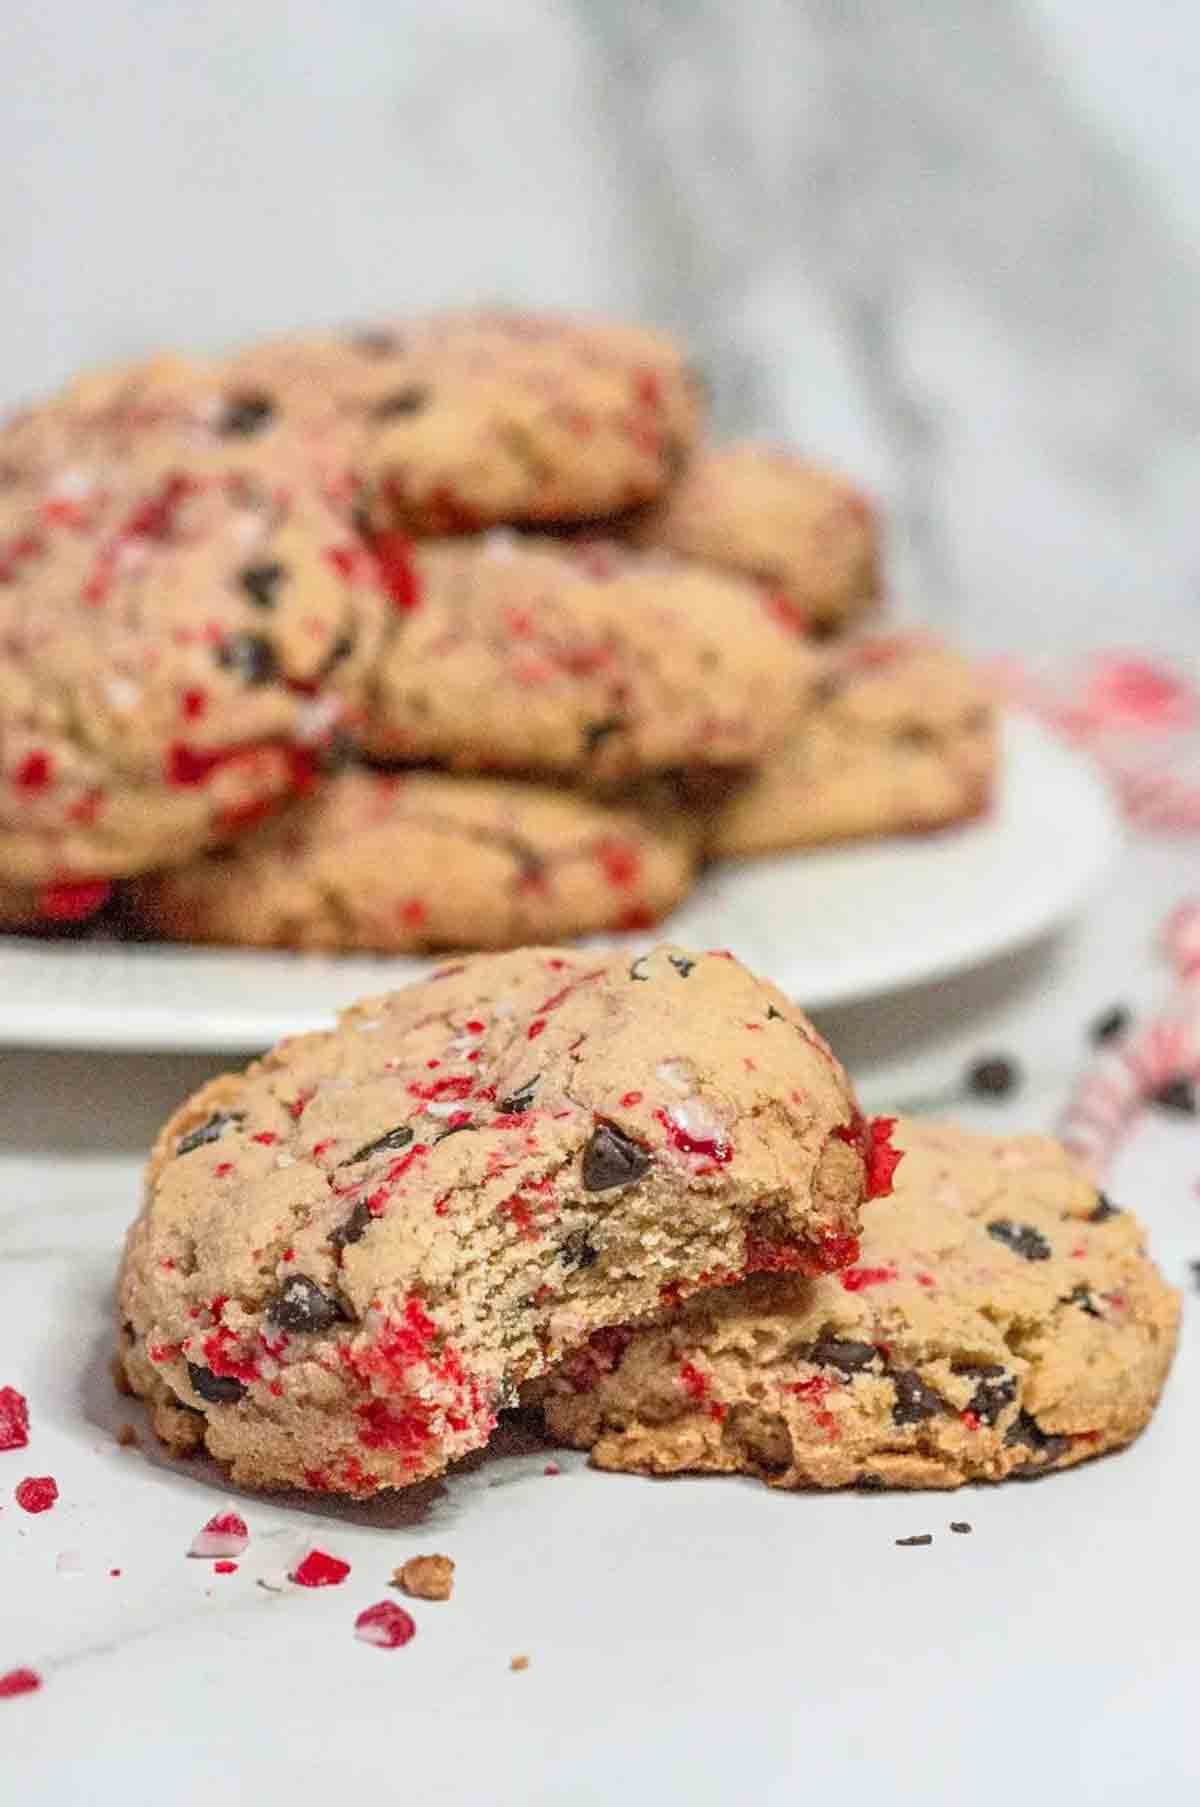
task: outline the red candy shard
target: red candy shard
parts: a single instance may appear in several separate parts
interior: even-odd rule
[[[230,1511],[214,1515],[194,1537],[188,1551],[189,1556],[207,1559],[240,1556],[249,1543],[248,1527],[240,1514]]]
[[[381,583],[394,606],[403,612],[412,612],[421,605],[420,583],[412,558],[412,543],[405,534],[393,531],[376,535],[371,545]]]
[[[63,922],[84,920],[102,908],[112,894],[113,886],[109,880],[65,882],[50,885],[42,891],[39,901],[39,913],[46,920]]]
[[[0,1387],[0,1451],[25,1447],[28,1442],[29,1416],[28,1405],[24,1396],[11,1386]]]
[[[36,1671],[26,1667],[20,1667],[11,1670],[0,1676],[0,1698],[9,1698],[38,1690],[42,1685],[42,1679]]]
[[[898,1278],[898,1269],[889,1266],[859,1267],[848,1268],[840,1274],[842,1287],[849,1292],[857,1292],[873,1286],[890,1282]]]
[[[57,1483],[52,1476],[28,1477],[18,1484],[15,1490],[15,1498],[18,1505],[31,1514],[41,1513],[52,1508],[59,1496]]]
[[[355,1620],[355,1636],[362,1641],[382,1648],[393,1649],[406,1645],[415,1634],[416,1626],[411,1616],[400,1606],[390,1601],[381,1601],[361,1612]]]
[[[53,776],[53,764],[49,755],[42,751],[33,751],[26,756],[18,766],[14,774],[14,782],[17,788],[29,792],[37,792],[49,786]]]
[[[350,1564],[319,1549],[311,1549],[288,1577],[294,1584],[309,1588],[316,1588],[341,1584],[350,1572]]]
[[[230,1560],[219,1560],[214,1563],[214,1572],[218,1574],[230,1574],[236,1572],[238,1568],[238,1563]]]
[[[857,1111],[850,1123],[836,1127],[832,1134],[857,1149],[862,1157],[866,1170],[866,1196],[868,1200],[890,1195],[895,1172],[904,1151],[893,1148],[890,1139],[897,1120],[893,1117],[876,1117],[869,1122]]]
[[[655,1112],[655,1117],[666,1130],[668,1139],[672,1146],[684,1153],[701,1155],[721,1164],[727,1164],[733,1156],[733,1146],[722,1136],[694,1136],[668,1115],[666,1111],[660,1109]]]

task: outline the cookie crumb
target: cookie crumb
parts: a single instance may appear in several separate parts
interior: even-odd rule
[[[451,1597],[455,1562],[441,1553],[412,1557],[393,1572],[393,1584],[410,1596],[432,1601],[445,1601]]]
[[[900,1547],[913,1547],[926,1546],[933,1543],[933,1534],[925,1533],[895,1539],[896,1545]]]
[[[511,1672],[522,1672],[528,1669],[530,1665],[530,1659],[528,1655],[522,1654],[512,1656],[509,1666]]]
[[[950,1521],[949,1528],[951,1532],[958,1534],[972,1534],[973,1527],[969,1522],[963,1521]]]
[[[119,1425],[115,1434],[115,1439],[118,1445],[124,1448],[140,1446],[139,1434],[135,1426],[127,1420]]]

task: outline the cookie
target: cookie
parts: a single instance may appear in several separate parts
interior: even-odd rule
[[[499,1405],[516,1402],[517,1386],[601,1331],[751,1266],[830,1267],[854,1259],[860,1199],[887,1179],[886,1135],[860,1118],[845,1074],[801,1012],[727,956],[661,948],[637,959],[535,949],[454,961],[423,982],[355,1006],[334,1031],[289,1040],[244,1072],[216,1079],[177,1112],[152,1153],[143,1210],[130,1234],[120,1281],[121,1361],[130,1385],[151,1401],[155,1429],[176,1450],[204,1444],[240,1484],[369,1492],[430,1476],[488,1439]]]
[[[231,365],[248,385],[275,396],[286,412],[332,401],[342,422],[354,427],[365,509],[375,526],[435,535],[475,530],[497,523],[542,523],[611,515],[656,498],[685,463],[698,432],[698,389],[677,348],[665,336],[629,325],[516,310],[490,309],[439,314],[334,333],[304,335],[248,348]]]
[[[105,907],[113,893],[113,887],[105,881],[72,884],[68,883],[33,889],[0,883],[0,932],[11,932],[65,928],[87,922]]]
[[[228,850],[131,887],[132,912],[150,933],[173,939],[278,947],[412,951],[452,947],[495,949],[604,930],[647,928],[681,901],[691,886],[695,857],[682,838],[658,831],[632,809],[607,808],[571,793],[531,784],[424,772],[380,774],[352,770],[329,780],[316,799],[278,817]]]
[[[0,439],[0,640],[0,870],[6,883],[37,887],[97,882],[179,860],[233,835],[313,780],[318,747],[360,711],[389,604],[378,563],[356,538],[306,439],[273,425],[240,390],[215,387],[209,373],[171,364],[100,378],[15,421]]]
[[[820,634],[838,631],[873,607],[881,595],[878,517],[869,501],[852,483],[791,452],[751,442],[701,450],[659,507],[634,524],[633,535],[642,545],[662,547],[759,581],[779,612]]]
[[[786,737],[817,655],[804,641],[772,618],[754,587],[669,557],[645,555],[601,543],[574,544],[495,533],[481,538],[419,543],[412,548],[409,610],[397,612],[380,668],[367,733],[368,747],[380,758],[469,769],[554,774],[590,784],[613,784],[666,768],[739,768],[756,762]]]
[[[784,748],[772,758],[713,815],[709,851],[720,858],[868,836],[928,831],[977,817],[988,808],[996,776],[998,753],[995,714],[985,683],[965,660],[946,647],[917,636],[875,636],[827,649],[798,721]]]
[[[567,1442],[589,1449],[600,1467],[659,1474],[689,1471],[750,1474],[779,1487],[949,1487],[1064,1468],[1130,1442],[1154,1411],[1174,1353],[1180,1301],[1145,1254],[1143,1226],[1105,1200],[1057,1143],[1035,1136],[997,1138],[906,1120],[894,1135],[902,1154],[891,1199],[864,1209],[860,1259],[840,1274],[808,1280],[769,1274],[692,1300],[670,1319],[638,1331],[606,1331],[543,1384],[549,1425]]]

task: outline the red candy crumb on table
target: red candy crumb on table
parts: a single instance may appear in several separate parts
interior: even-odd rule
[[[31,1514],[37,1514],[51,1509],[60,1495],[56,1482],[52,1476],[36,1477],[28,1477],[19,1483],[15,1490],[15,1498],[18,1505]]]
[[[42,1685],[42,1679],[36,1671],[26,1667],[12,1669],[0,1676],[0,1698],[9,1698],[39,1690]]]
[[[222,1559],[213,1563],[214,1574],[231,1574],[237,1572],[238,1568],[238,1564],[234,1561]]]
[[[360,1640],[382,1648],[394,1649],[406,1645],[416,1633],[415,1620],[402,1608],[390,1601],[382,1601],[360,1612],[355,1621],[355,1636]]]
[[[240,1514],[231,1511],[214,1515],[193,1538],[187,1555],[207,1559],[240,1556],[249,1544],[248,1528]]]
[[[24,1396],[11,1386],[0,1387],[0,1451],[25,1447],[28,1442],[29,1414],[27,1401]]]
[[[311,1549],[288,1577],[295,1585],[314,1588],[341,1584],[350,1572],[350,1564],[319,1549]]]

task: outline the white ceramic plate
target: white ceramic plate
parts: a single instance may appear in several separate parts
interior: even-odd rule
[[[1029,717],[1011,716],[1004,725],[1005,769],[998,805],[986,820],[939,835],[874,842],[833,850],[776,856],[716,868],[660,932],[685,945],[728,947],[810,1009],[828,1008],[961,970],[1029,941],[1075,911],[1116,853],[1119,837],[1115,814],[1102,783],[1082,758]],[[188,1051],[256,1050],[287,1034],[324,1025],[348,1001],[418,976],[427,962],[126,945],[107,942],[49,943],[0,936],[0,1043],[9,1045]],[[658,937],[617,937],[636,950]]]

